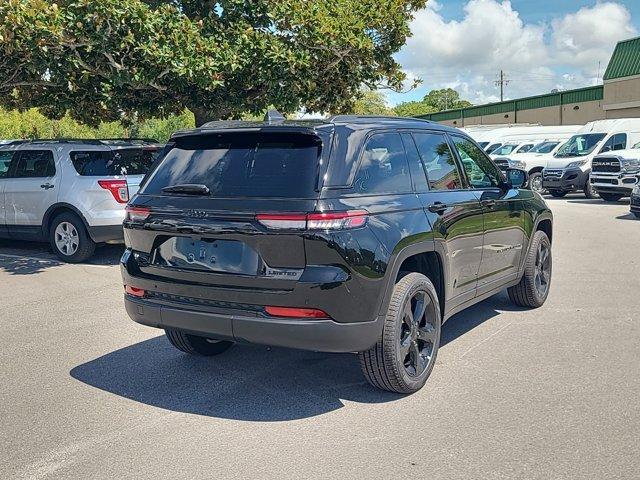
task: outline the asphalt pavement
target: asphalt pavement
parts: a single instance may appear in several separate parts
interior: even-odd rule
[[[124,311],[118,261],[122,247],[106,246],[89,265],[60,264],[44,245],[0,241],[0,478],[122,479],[273,478],[586,479],[636,479],[640,477],[640,224],[628,212],[628,206],[573,196],[548,200],[555,215],[553,279],[549,299],[544,307],[529,312],[512,306],[504,292],[450,319],[443,328],[443,342],[433,374],[423,390],[409,397],[376,391],[363,380],[355,355],[334,355],[255,346],[236,346],[218,358],[193,358],[172,348],[160,332],[131,322]]]

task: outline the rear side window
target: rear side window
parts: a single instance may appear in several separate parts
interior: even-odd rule
[[[7,176],[7,173],[13,156],[13,152],[9,151],[2,151],[0,154],[0,178],[3,178]]]
[[[462,188],[462,181],[452,152],[444,135],[438,134],[416,133],[414,137],[427,174],[430,190],[454,190]]]
[[[314,135],[294,133],[243,133],[239,134],[222,134],[181,139],[167,152],[142,189],[144,194],[161,194],[164,187],[186,184],[207,185],[212,196],[227,197],[254,197],[315,198],[318,186],[319,159],[321,151],[321,140]]]
[[[23,150],[18,153],[16,168],[12,171],[12,176],[18,178],[43,178],[55,175],[55,168],[53,152],[49,150]]]
[[[356,190],[365,193],[404,193],[412,191],[411,178],[403,143],[399,134],[394,132],[375,134],[368,139],[360,161],[360,166],[354,184]]]
[[[139,149],[121,149],[112,151],[75,151],[70,153],[70,157],[76,171],[83,176],[107,176],[130,175],[144,175],[149,169],[154,160],[154,152],[149,150]]]

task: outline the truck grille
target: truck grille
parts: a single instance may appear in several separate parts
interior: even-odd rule
[[[558,178],[562,177],[563,173],[563,169],[545,169],[543,170],[544,178]]]
[[[509,167],[509,162],[507,159],[501,158],[499,158],[494,161],[497,166],[502,170],[504,171],[505,170]]]
[[[620,164],[619,160],[611,158],[601,159],[595,158],[592,162],[592,172],[612,173],[616,173],[620,172]]]

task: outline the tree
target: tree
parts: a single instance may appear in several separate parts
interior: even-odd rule
[[[185,107],[194,113],[197,126],[211,119],[239,118],[247,112],[258,113],[272,104],[285,113],[304,109],[318,112],[350,109],[363,84],[373,90],[382,84],[399,90],[405,77],[393,56],[402,46],[410,33],[408,23],[414,11],[425,6],[426,0],[220,0],[61,0],[57,3],[41,0],[4,0],[0,5],[0,105],[8,109],[36,107],[47,116],[60,118],[68,111],[75,118],[93,126],[100,122],[164,116],[182,112]]]
[[[471,103],[465,100],[461,100],[458,92],[451,88],[443,88],[445,89],[432,90],[423,98],[423,102],[432,107],[437,111],[441,111],[468,107],[473,105]]]
[[[351,113],[357,115],[393,115],[393,110],[388,107],[385,96],[381,92],[368,90],[363,92],[360,97],[355,99],[353,107],[348,111]]]
[[[395,113],[400,116],[415,116],[447,110],[470,107],[472,104],[466,100],[460,99],[460,95],[456,90],[449,88],[432,90],[420,101],[402,102],[394,108]]]

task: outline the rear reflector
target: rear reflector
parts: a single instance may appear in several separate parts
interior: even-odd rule
[[[143,289],[135,287],[133,287],[129,285],[125,285],[125,292],[129,295],[140,298],[142,298],[146,296],[146,291]]]
[[[358,228],[366,224],[368,216],[368,212],[364,210],[351,210],[351,211],[312,213],[258,214],[256,220],[269,229],[300,230],[340,230]]]
[[[125,203],[129,200],[129,196],[127,184],[125,180],[99,180],[98,183],[103,189],[109,190],[112,194],[115,200],[119,203]]]
[[[266,313],[272,316],[278,317],[297,318],[331,318],[323,311],[318,309],[304,308],[281,307],[273,306],[266,306],[265,309]]]
[[[126,206],[126,220],[134,222],[141,222],[145,220],[150,214],[150,209],[145,207],[140,207]]]

